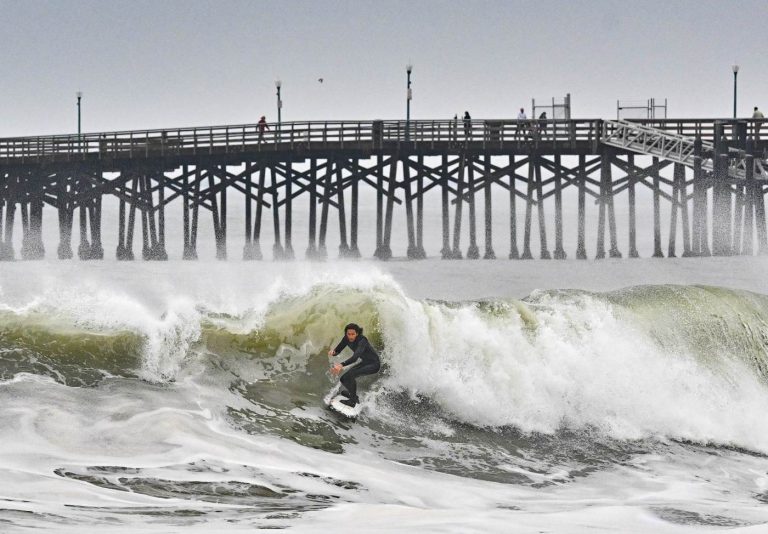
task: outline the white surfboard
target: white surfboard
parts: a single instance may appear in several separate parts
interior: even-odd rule
[[[354,418],[358,416],[362,410],[362,404],[360,402],[353,407],[348,406],[342,403],[341,401],[349,398],[344,395],[338,394],[341,390],[341,384],[337,383],[323,399],[324,403],[332,410],[348,418]]]

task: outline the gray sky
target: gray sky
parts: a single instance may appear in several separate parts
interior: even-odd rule
[[[76,91],[83,91],[83,131],[98,131],[255,122],[261,114],[276,120],[274,79],[283,79],[283,120],[403,118],[405,114],[405,64],[413,62],[413,118],[447,118],[468,109],[475,118],[514,117],[519,106],[529,108],[531,99],[572,94],[573,117],[615,117],[616,99],[669,98],[670,117],[726,117],[732,114],[733,83],[732,62],[739,62],[739,115],[748,116],[755,104],[768,109],[768,0],[724,1],[414,1],[126,1],[118,0],[24,1],[0,0],[0,65],[3,108],[0,137],[76,132]]]

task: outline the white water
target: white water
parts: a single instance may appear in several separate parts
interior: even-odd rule
[[[96,388],[70,388],[38,376],[21,375],[0,385],[0,496],[10,530],[37,525],[57,532],[222,530],[287,525],[300,532],[419,531],[452,532],[562,531],[683,532],[698,530],[701,522],[746,532],[764,532],[768,512],[755,496],[768,491],[768,460],[739,451],[672,444],[670,438],[742,447],[768,454],[768,425],[763,421],[768,391],[750,368],[733,358],[714,370],[690,354],[665,352],[644,330],[621,320],[605,302],[585,295],[559,299],[543,292],[495,317],[473,305],[450,307],[421,298],[523,297],[535,277],[550,279],[548,287],[611,288],[649,282],[708,283],[727,280],[734,286],[761,291],[765,261],[735,257],[725,260],[669,260],[666,278],[652,260],[583,266],[578,262],[456,262],[393,263],[381,268],[368,262],[343,264],[122,264],[89,264],[86,277],[79,263],[10,264],[0,269],[0,303],[20,313],[53,311],[64,323],[87,329],[130,329],[146,335],[141,375],[150,381],[109,380]],[[567,461],[544,466],[539,459],[506,459],[507,469],[553,485],[534,487],[490,482],[401,464],[364,445],[376,437],[361,425],[348,431],[359,442],[338,455],[310,448],[268,434],[249,434],[232,426],[224,408],[247,405],[206,369],[203,356],[188,356],[188,348],[199,335],[202,313],[226,313],[236,319],[221,319],[232,330],[250,331],[262,325],[268,306],[282,295],[305,295],[315,284],[339,281],[368,295],[384,288],[376,299],[385,340],[388,372],[373,388],[405,391],[409,396],[425,396],[459,421],[550,433],[567,426],[622,440],[655,438],[661,445],[574,479]],[[304,494],[336,495],[332,507],[287,518],[239,504],[217,504],[194,499],[164,498],[107,489],[53,474],[58,468],[81,469],[87,466],[140,467],[143,477],[175,480],[240,481],[276,489],[284,485]],[[451,445],[432,436],[454,430],[433,425],[415,447],[439,450]],[[197,510],[201,516],[127,514],[129,510]],[[371,405],[370,418],[398,418],[378,396]],[[359,483],[364,490],[344,489],[299,472]],[[321,406],[298,410],[308,420],[327,417]],[[309,336],[327,342],[322,327]],[[596,277],[595,272],[612,272],[612,279]],[[505,469],[505,458],[498,457],[497,468]]]

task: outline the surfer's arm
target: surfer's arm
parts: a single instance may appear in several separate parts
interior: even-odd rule
[[[342,339],[336,347],[328,354],[332,356],[337,355],[347,346],[348,342],[346,337],[343,337]]]

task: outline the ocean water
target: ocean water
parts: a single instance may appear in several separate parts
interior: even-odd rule
[[[0,265],[0,532],[169,532],[276,529],[298,532],[768,532],[768,289],[765,257],[585,261],[440,261],[216,262],[57,262],[14,262]],[[382,373],[361,381],[365,408],[355,423],[342,419],[323,407],[321,399],[332,386],[326,353],[349,321],[359,322],[382,356]]]

